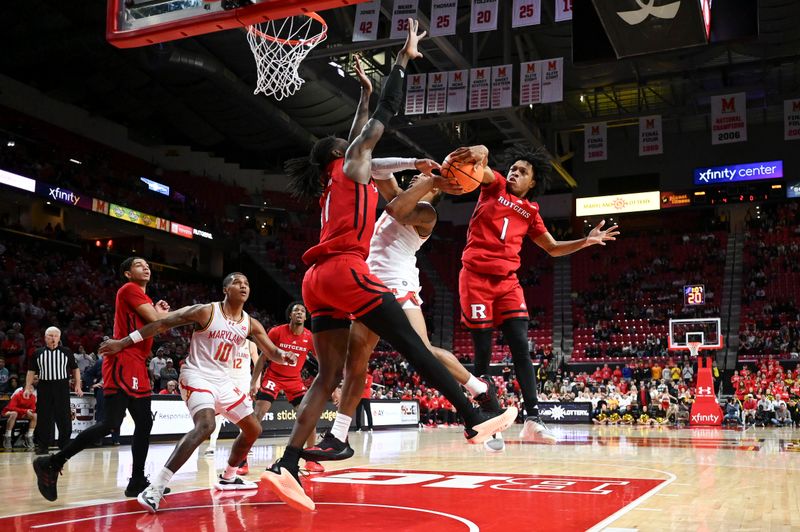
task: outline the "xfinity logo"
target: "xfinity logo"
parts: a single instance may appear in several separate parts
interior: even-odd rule
[[[778,178],[783,177],[782,168],[782,161],[771,161],[766,162],[699,168],[694,169],[694,184],[699,185],[713,184],[720,182],[733,182],[755,180]]]
[[[59,188],[49,188],[48,186],[49,190],[49,196],[55,200],[75,205],[80,201],[80,197],[75,195],[74,193],[70,191],[65,189],[63,190]]]
[[[691,417],[692,422],[700,423],[701,422],[706,422],[717,423],[720,419],[718,415],[710,414],[696,414]]]
[[[643,22],[651,15],[654,17],[662,19],[671,19],[675,18],[680,7],[680,0],[661,6],[653,6],[654,0],[635,0],[641,9],[636,10],[617,12],[617,15],[630,25],[634,26]]]

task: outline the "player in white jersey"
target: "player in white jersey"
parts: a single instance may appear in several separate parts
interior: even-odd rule
[[[238,349],[228,369],[228,375],[234,383],[237,388],[241,390],[249,390],[251,377],[251,361],[255,364],[258,360],[258,350],[255,344],[251,340],[246,340],[244,344]],[[218,414],[215,419],[215,428],[213,433],[211,434],[209,446],[203,454],[207,457],[214,457],[216,450],[216,446],[221,427],[224,422],[225,416]]]
[[[105,341],[100,349],[100,355],[111,355],[132,344],[179,326],[193,324],[196,328],[192,335],[189,354],[180,372],[180,388],[195,425],[178,443],[164,467],[157,474],[151,484],[137,498],[140,504],[150,512],[156,512],[164,495],[164,490],[175,472],[181,467],[204,440],[208,438],[214,429],[215,414],[219,413],[238,425],[242,431],[233,443],[227,467],[214,486],[220,490],[243,489],[258,489],[256,484],[244,480],[236,475],[237,467],[261,433],[261,426],[253,414],[252,403],[247,395],[248,385],[240,388],[234,383],[228,372],[235,355],[250,335],[258,348],[278,363],[294,363],[296,355],[277,348],[272,342],[261,324],[244,312],[243,307],[250,294],[250,287],[246,276],[238,272],[229,274],[223,281],[224,301],[185,307],[145,326],[122,339]]]

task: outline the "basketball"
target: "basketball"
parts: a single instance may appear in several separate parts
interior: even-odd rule
[[[482,183],[484,167],[471,163],[456,162],[451,161],[449,155],[443,163],[441,169],[441,175],[446,178],[456,180],[461,186],[465,193],[475,190]]]

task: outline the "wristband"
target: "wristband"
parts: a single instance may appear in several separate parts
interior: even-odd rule
[[[129,334],[129,337],[134,344],[138,343],[143,341],[144,339],[141,334],[138,330],[136,330]]]

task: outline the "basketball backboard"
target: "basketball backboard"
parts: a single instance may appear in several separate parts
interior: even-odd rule
[[[668,350],[690,350],[693,344],[697,345],[697,350],[710,350],[722,348],[723,342],[723,338],[721,330],[721,318],[698,318],[694,319],[670,319],[669,324]]]
[[[107,10],[107,25],[106,38],[113,45],[120,48],[140,47],[228,29],[245,27],[271,20],[277,20],[296,15],[355,5],[367,0],[155,0],[109,0]]]

